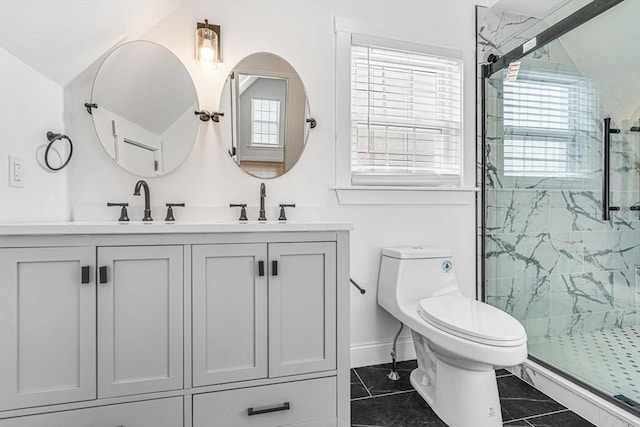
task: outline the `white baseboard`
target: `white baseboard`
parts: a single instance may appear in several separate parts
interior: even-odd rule
[[[579,415],[597,426],[606,427],[635,427],[640,426],[640,418],[635,416],[610,402],[540,365],[528,359],[523,365],[509,368],[512,373],[529,383],[539,390],[570,409]]]
[[[388,363],[392,362],[390,354],[393,346],[393,339],[386,341],[379,341],[361,344],[356,344],[351,346],[351,368]],[[411,337],[403,337],[398,339],[396,348],[397,356],[397,361],[411,360],[416,358],[415,351]]]

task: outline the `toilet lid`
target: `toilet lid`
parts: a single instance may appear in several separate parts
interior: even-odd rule
[[[509,341],[520,341],[527,336],[522,325],[514,318],[508,314],[490,305],[461,296],[441,296],[437,297],[426,298],[420,301],[420,315],[428,322],[455,335],[475,341],[493,341],[503,343]]]

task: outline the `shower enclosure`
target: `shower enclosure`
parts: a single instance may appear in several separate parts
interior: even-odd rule
[[[638,415],[640,407],[640,0],[595,1],[528,40],[521,46],[485,65],[483,83],[482,198],[481,220],[482,282],[485,301],[513,315],[527,328],[530,357]]]

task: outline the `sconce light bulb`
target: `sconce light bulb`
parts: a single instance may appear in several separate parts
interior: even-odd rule
[[[202,61],[209,62],[213,62],[215,56],[211,41],[206,39],[202,41],[202,45],[200,48],[200,58]]]

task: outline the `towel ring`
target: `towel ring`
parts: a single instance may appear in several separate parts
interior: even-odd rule
[[[48,131],[47,134],[47,138],[49,141],[45,151],[44,158],[45,163],[48,168],[53,171],[58,171],[66,167],[70,160],[72,156],[73,152],[73,144],[71,140],[68,136],[61,134]],[[52,167],[49,162],[49,153],[52,147],[55,142],[63,139],[67,139],[69,146],[69,152],[68,156],[61,166],[57,167]]]

